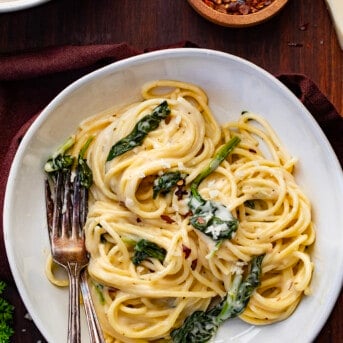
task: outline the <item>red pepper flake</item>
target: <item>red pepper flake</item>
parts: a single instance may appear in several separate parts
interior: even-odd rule
[[[188,193],[184,188],[186,184],[186,181],[184,179],[180,179],[177,183],[177,190],[175,192],[175,196],[176,194],[177,198],[179,201],[183,199],[183,196],[188,194]]]
[[[189,211],[183,215],[184,218],[188,218],[187,217],[192,215],[193,214],[192,211]]]
[[[169,124],[171,120],[171,116],[167,116],[169,117],[165,118],[165,120],[164,120],[167,125]]]
[[[138,217],[136,219],[137,224],[138,223],[142,222],[142,219]]]
[[[233,15],[246,15],[251,13],[255,13],[263,9],[271,4],[275,0],[202,0],[208,6],[219,12],[228,14]]]
[[[185,259],[187,259],[191,253],[191,249],[183,244],[182,245],[182,250],[185,255]]]
[[[115,296],[118,290],[118,289],[113,287],[109,287],[108,291],[111,296]]]
[[[210,7],[214,8],[212,7],[214,7],[214,3],[210,0],[203,0],[204,3]]]
[[[172,218],[167,215],[162,215],[160,216],[162,220],[163,220],[169,224],[176,222],[172,219]]]
[[[202,217],[198,217],[197,219],[197,223],[202,224],[206,223],[205,222],[205,219]]]
[[[197,259],[196,259],[192,261],[191,265],[191,269],[194,270],[196,269],[197,265]]]

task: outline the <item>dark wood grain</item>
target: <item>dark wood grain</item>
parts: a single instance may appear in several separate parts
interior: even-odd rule
[[[198,15],[185,0],[52,0],[47,3],[37,7],[17,12],[0,14],[0,54],[12,54],[52,46],[70,44],[76,45],[126,42],[139,49],[159,47],[185,40],[191,41],[201,47],[214,49],[234,54],[249,60],[274,74],[285,73],[302,73],[311,78],[334,105],[341,114],[343,110],[343,53],[339,46],[324,0],[291,0],[281,12],[269,21],[254,27],[239,29],[221,27],[207,21]],[[329,319],[315,342],[343,342],[343,295],[341,294]],[[21,341],[30,342],[28,337]]]
[[[237,29],[221,27],[207,21],[198,15],[185,0],[174,0],[170,1],[158,0],[54,0],[38,7],[14,13],[0,14],[0,53],[9,53],[55,45],[108,43],[125,41],[138,48],[152,48],[184,40],[189,40],[203,47],[216,49],[234,54],[249,60],[273,73],[293,72],[305,74],[314,80],[323,92],[342,114],[343,108],[343,53],[339,46],[324,0],[290,0],[283,11],[266,23],[251,28]]]

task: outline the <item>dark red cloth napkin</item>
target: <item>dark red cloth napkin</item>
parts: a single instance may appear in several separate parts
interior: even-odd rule
[[[75,46],[56,47],[17,55],[0,57],[0,162],[1,166],[0,185],[1,192],[0,201],[0,209],[2,215],[4,195],[8,174],[12,160],[22,137],[39,112],[64,88],[72,82],[84,75],[105,65],[125,58],[146,52],[133,48],[126,44],[112,44],[110,45]],[[303,103],[315,118],[328,138],[343,167],[343,119],[314,83],[305,76],[296,74],[283,74],[277,76]],[[15,316],[14,323],[15,333],[13,337],[13,342],[44,342],[43,338],[32,322],[25,316],[27,312],[18,293],[11,274],[6,256],[3,239],[3,231],[1,227],[0,234],[0,280],[7,282],[8,286],[4,295],[15,307]],[[194,47],[195,45],[189,42],[182,42],[162,48],[185,47]]]

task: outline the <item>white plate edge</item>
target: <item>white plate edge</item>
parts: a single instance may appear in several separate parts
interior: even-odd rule
[[[28,8],[32,7],[37,6],[46,2],[51,1],[49,0],[18,0],[14,1],[9,1],[4,3],[0,3],[0,13],[3,12],[8,12],[17,11]]]

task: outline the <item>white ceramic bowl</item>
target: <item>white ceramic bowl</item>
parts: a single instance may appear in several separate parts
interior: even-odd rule
[[[49,1],[51,0],[0,0],[0,13],[3,12],[9,12],[16,11],[39,5]]]
[[[8,257],[17,286],[26,306],[39,329],[50,343],[63,341],[63,333],[67,333],[67,322],[66,317],[68,293],[67,289],[58,289],[50,284],[44,275],[44,266],[49,247],[46,225],[42,167],[48,155],[57,148],[77,126],[82,119],[113,106],[132,102],[140,98],[140,88],[145,82],[157,79],[176,79],[199,84],[208,94],[211,108],[218,120],[222,122],[237,118],[242,110],[248,109],[261,114],[269,121],[291,154],[300,159],[296,169],[296,179],[313,204],[313,212],[317,233],[317,239],[313,253],[315,268],[312,284],[313,295],[304,298],[292,316],[285,321],[272,325],[259,327],[249,325],[237,319],[228,321],[221,327],[215,342],[235,342],[274,343],[276,338],[279,343],[302,343],[311,342],[319,332],[329,316],[341,289],[343,272],[343,251],[341,247],[343,239],[343,179],[342,170],[332,149],[323,133],[311,115],[291,92],[274,77],[258,67],[237,57],[216,51],[186,48],[157,51],[120,61],[85,76],[68,87],[49,104],[33,124],[23,139],[12,165],[5,197],[4,216],[4,236]],[[87,331],[83,322],[83,342],[87,341]]]

